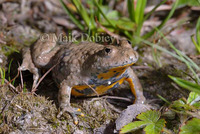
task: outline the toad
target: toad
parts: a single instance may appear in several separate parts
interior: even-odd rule
[[[23,48],[23,62],[19,69],[23,71],[28,69],[33,75],[33,89],[37,84],[38,80],[40,77],[40,69],[44,68],[48,69],[54,66],[52,70],[52,76],[59,88],[58,99],[61,110],[57,117],[60,117],[64,112],[68,112],[73,118],[76,125],[78,123],[77,116],[79,114],[83,115],[78,108],[75,108],[70,105],[70,101],[71,95],[76,96],[89,96],[100,95],[116,89],[125,81],[129,82],[129,87],[135,97],[135,103],[142,103],[146,100],[143,95],[143,91],[140,83],[136,75],[133,71],[131,67],[138,59],[138,54],[133,49],[130,42],[126,40],[121,40],[118,44],[112,45],[104,45],[92,42],[82,42],[78,44],[71,43],[63,45],[59,45],[57,41],[53,40],[53,34],[49,34],[48,38],[45,40],[38,39],[30,48]]]

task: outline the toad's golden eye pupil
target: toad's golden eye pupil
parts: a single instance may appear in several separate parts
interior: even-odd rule
[[[110,48],[106,48],[105,50],[108,54],[111,50]]]

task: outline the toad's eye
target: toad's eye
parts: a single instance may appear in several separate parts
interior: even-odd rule
[[[127,42],[131,45],[132,44],[130,40],[127,40]]]
[[[105,48],[105,52],[108,53],[112,52],[111,51],[111,49],[109,48]]]

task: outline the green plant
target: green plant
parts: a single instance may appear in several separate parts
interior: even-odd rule
[[[19,53],[20,53],[15,47],[17,46],[12,46],[12,47],[7,45],[1,44],[0,45],[2,45],[1,48],[2,48],[2,52],[6,55],[4,56],[9,56],[10,54],[14,52]]]
[[[84,27],[82,23],[77,19],[76,18],[70,10],[65,4],[62,0],[60,0],[60,2],[63,7],[65,11],[73,22],[74,23],[75,23],[78,28],[82,30],[84,30]]]
[[[176,83],[183,88],[184,88],[197,93],[200,94],[200,85],[195,83],[189,82],[191,81],[184,80],[180,78],[172,76],[169,75],[170,78]]]
[[[142,36],[144,40],[145,39],[146,39],[152,36],[156,31],[162,29],[160,28],[164,28],[163,27],[166,23],[172,16],[179,4],[179,0],[176,0],[172,7],[172,8],[169,13],[167,17],[162,21],[160,25],[154,28],[153,30],[146,34]]]
[[[180,118],[180,121],[182,118],[181,126],[179,130],[180,134],[199,134],[200,132],[199,125],[200,120],[200,116],[198,112],[200,109],[200,104],[199,99],[200,101],[200,96],[199,94],[194,92],[190,92],[189,97],[187,99],[183,98],[180,99],[175,101],[169,105],[169,108],[173,111],[179,114]],[[192,120],[188,120],[191,119],[192,117]]]
[[[7,74],[8,72],[7,76],[8,74],[8,81],[12,81],[12,85],[14,85],[15,81],[15,79],[12,80],[10,75],[11,71],[11,67],[13,60],[12,58],[9,63],[8,69]]]
[[[165,121],[164,119],[160,119],[161,113],[159,111],[155,111],[154,109],[154,111],[150,110],[151,111],[144,112],[138,115],[137,118],[138,119],[142,121],[135,121],[128,124],[123,127],[120,131],[121,134],[128,133],[128,132],[132,132],[141,128],[144,128],[144,130],[146,133],[147,134],[158,134],[162,131],[164,127],[166,122]]]
[[[127,37],[136,44],[137,44],[141,41],[133,37],[136,36],[140,37],[141,35],[141,29],[143,25],[143,22],[148,19],[151,14],[161,5],[167,1],[167,0],[162,1],[157,5],[146,15],[144,14],[144,10],[146,6],[147,0],[140,1],[138,0],[135,6],[134,4],[134,0],[128,0],[127,3],[129,18],[122,15],[116,10],[115,9],[111,9],[106,5],[102,5],[103,1],[102,0],[96,1],[98,0],[87,1],[87,5],[89,6],[89,11],[88,8],[84,7],[80,0],[71,0],[71,1],[76,9],[76,11],[73,11],[68,5],[63,2],[63,0],[60,0],[60,2],[72,21],[76,24],[78,28],[84,32],[86,32],[90,35],[94,35],[97,32],[105,32],[103,28],[98,26],[98,23],[109,31],[118,34],[123,35]],[[178,6],[179,0],[177,0],[173,5],[172,9],[169,14],[162,22],[158,27],[155,28],[160,29],[161,29],[171,17],[173,14],[177,6]],[[154,28],[153,30],[146,34],[141,37],[144,39],[146,39],[150,37],[154,34],[155,30]],[[84,23],[81,23],[79,19],[77,19],[75,15],[76,13],[82,18]]]
[[[193,132],[195,133],[199,133],[200,131],[199,126],[200,118],[199,120],[200,116],[198,113],[198,112],[200,109],[200,104],[199,99],[200,101],[200,96],[199,94],[191,91],[187,99],[183,98],[177,100],[170,103],[167,100],[162,97],[162,100],[166,101],[169,106],[168,107],[169,110],[171,110],[176,113],[179,114],[180,118],[180,126],[177,126],[181,128],[179,130],[180,134],[189,134]],[[137,119],[141,121],[135,121],[128,124],[123,127],[120,131],[121,134],[126,133],[133,132],[139,129],[143,128],[143,129],[146,133],[147,134],[158,134],[162,132],[170,133],[168,129],[166,128],[165,127],[166,122],[165,120],[160,118],[161,116],[161,112],[153,110],[154,111],[150,110],[151,111],[144,112],[138,115],[137,118]],[[188,121],[187,120],[191,118],[193,119]],[[181,120],[182,117],[182,122]]]
[[[0,74],[1,78],[0,76],[1,80],[1,85],[4,85],[5,79],[6,74],[5,69],[0,67]]]
[[[200,83],[197,73],[200,69],[198,65],[195,62],[182,52],[180,50],[176,49],[174,45],[168,40],[165,37],[157,28],[156,30],[161,36],[169,45],[174,51],[176,53],[173,53],[162,47],[156,44],[154,44],[142,38],[138,37],[135,38],[137,38],[144,43],[151,46],[152,48],[166,53],[176,58],[184,63],[185,63],[192,73],[194,77],[191,78],[197,83],[194,83],[177,77],[171,76],[169,74],[169,77],[181,87],[187,89],[191,91],[188,98],[182,98],[172,102],[167,101],[166,99],[161,96],[159,96],[162,100],[166,102],[169,106],[168,108],[179,115],[180,119],[180,126],[179,133],[183,134],[187,133],[189,134],[198,133],[200,132],[199,127],[199,125],[195,124],[195,123],[199,122],[200,114],[199,116],[200,102],[199,104],[200,96],[200,87],[199,83]],[[190,119],[193,118],[192,120],[188,121],[188,119]],[[191,129],[189,130],[188,128],[192,128],[192,131]]]
[[[200,119],[194,118],[192,119],[185,123],[187,124],[183,126],[179,129],[181,130],[180,133],[181,134],[199,134],[200,132]]]
[[[195,70],[200,71],[200,67],[190,58],[185,54],[176,48],[164,35],[164,34],[157,29],[156,30],[162,38],[166,41],[170,48],[172,48],[175,52],[176,53],[171,52],[164,48],[156,44],[154,44],[148,41],[143,39],[143,38],[135,36],[135,38],[136,38],[147,45],[151,46],[154,50],[154,48],[160,51],[164,52],[185,63],[190,70],[194,76],[196,78],[192,78],[194,79],[196,83],[200,83],[200,80],[196,72],[195,71]]]
[[[128,0],[127,3],[129,15],[130,20],[135,23],[137,27],[136,28],[135,33],[133,33],[134,35],[139,36],[140,36],[142,25],[143,27],[144,19],[144,11],[146,6],[147,0],[139,1],[138,0],[135,6],[134,4],[134,0]],[[137,39],[136,41],[135,39],[136,43],[138,43]]]
[[[180,99],[172,102],[169,106],[170,109],[178,113],[184,114],[188,116],[196,117],[200,117],[199,113],[198,115],[198,110],[200,109],[200,105],[199,98],[200,100],[200,95],[194,92],[191,92],[189,95],[189,97],[187,99],[183,98]]]
[[[196,48],[199,54],[200,52],[200,17],[199,17],[197,22],[196,29],[196,40],[195,42],[194,35],[191,36],[192,41]]]
[[[183,5],[182,6],[184,5],[193,6],[200,6],[200,0],[180,0],[179,3],[179,5]]]

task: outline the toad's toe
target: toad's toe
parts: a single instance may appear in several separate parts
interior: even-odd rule
[[[74,121],[74,124],[78,125],[76,124],[78,124],[78,120],[77,115],[79,115],[83,117],[85,115],[80,111],[82,110],[78,108],[74,108],[70,106],[66,106],[68,107],[61,108],[63,109],[58,113],[57,118],[60,118],[61,116],[64,112],[68,112],[72,117]]]

